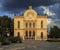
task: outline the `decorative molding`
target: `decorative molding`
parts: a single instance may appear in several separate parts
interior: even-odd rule
[[[24,18],[24,16],[14,16],[14,18]]]
[[[16,30],[47,30],[47,28],[26,28],[24,29],[13,29]]]

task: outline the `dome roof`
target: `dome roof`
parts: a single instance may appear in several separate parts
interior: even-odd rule
[[[26,10],[24,14],[24,16],[29,13],[33,13],[33,14],[37,15],[36,11],[33,9],[32,10],[32,6],[29,6],[29,9]]]

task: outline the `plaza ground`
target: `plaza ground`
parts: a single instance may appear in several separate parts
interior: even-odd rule
[[[41,41],[34,41],[28,40],[30,41],[25,41],[22,43],[18,43],[14,44],[16,43],[10,45],[2,46],[0,49],[1,50],[60,50],[60,42],[53,42]]]

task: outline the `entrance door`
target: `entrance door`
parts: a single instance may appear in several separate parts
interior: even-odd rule
[[[25,39],[30,40],[36,39],[35,38],[35,32],[33,31],[34,32],[30,31],[26,31],[25,35]]]

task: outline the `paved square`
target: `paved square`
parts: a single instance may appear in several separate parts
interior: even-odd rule
[[[13,44],[6,46],[2,46],[2,49],[0,50],[60,50],[60,42],[53,42],[55,43],[44,41],[25,41],[22,43]]]

